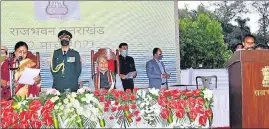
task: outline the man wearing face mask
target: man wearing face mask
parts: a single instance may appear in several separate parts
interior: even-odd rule
[[[72,35],[71,33],[65,30],[63,30],[58,33],[58,37],[61,44],[61,48],[58,49],[53,52],[51,60],[51,72],[53,76],[53,87],[61,92],[63,92],[67,89],[71,89],[71,92],[76,92],[79,87],[78,80],[79,77],[81,73],[81,63],[80,56],[79,52],[76,51],[70,48],[69,42],[71,41]]]
[[[8,56],[7,52],[8,50],[6,46],[1,46],[1,67],[3,63],[7,58],[7,54]]]
[[[122,43],[119,45],[120,53],[119,57],[120,67],[120,75],[124,89],[124,90],[129,89],[133,90],[134,89],[134,85],[133,78],[135,78],[137,74],[135,66],[134,59],[132,57],[128,56],[128,44],[126,43]],[[129,76],[128,74],[129,72]]]
[[[162,50],[159,48],[154,48],[153,51],[153,59],[149,60],[146,64],[146,72],[149,79],[149,88],[153,88],[153,87],[157,89],[166,88],[168,88],[167,79],[170,78],[170,75],[166,73],[165,67],[163,63],[162,61],[161,63],[162,57],[163,59]]]

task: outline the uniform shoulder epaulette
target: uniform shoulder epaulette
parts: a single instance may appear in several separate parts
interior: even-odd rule
[[[71,49],[70,47],[70,50],[78,53],[79,52],[74,49]]]

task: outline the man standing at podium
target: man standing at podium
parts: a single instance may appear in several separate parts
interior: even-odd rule
[[[249,34],[245,35],[245,36],[243,44],[245,50],[248,50],[254,47],[256,43],[256,39],[255,36],[251,35],[252,34]]]

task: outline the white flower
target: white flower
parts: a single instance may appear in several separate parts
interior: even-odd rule
[[[68,107],[72,107],[72,104],[70,103],[67,104]]]
[[[57,101],[59,98],[58,96],[55,96],[50,99],[53,103]]]
[[[143,102],[140,104],[140,108],[143,108],[145,105],[145,103]]]
[[[46,92],[47,95],[51,94],[56,95],[60,95],[60,92],[57,90],[53,88],[49,89],[47,89]]]
[[[213,99],[213,92],[211,90],[207,89],[205,89],[204,91],[203,89],[204,97],[205,99],[210,100],[211,100],[212,97]]]
[[[86,98],[82,97],[84,98],[81,98],[81,101],[86,102]]]
[[[159,89],[151,88],[150,87],[149,92],[154,95],[159,96]]]
[[[92,90],[88,87],[82,87],[86,90],[84,91],[90,91]]]
[[[54,109],[57,109],[55,110],[59,109],[59,106],[58,105],[55,105]]]
[[[85,92],[85,89],[83,88],[81,88],[77,90],[77,93],[81,94]]]
[[[67,98],[71,98],[71,95],[69,94],[68,93]]]
[[[78,100],[76,100],[72,103],[73,105],[73,107],[79,109],[80,108],[80,104]]]
[[[69,102],[67,98],[65,98],[63,102],[65,103],[63,104],[68,104]]]
[[[17,108],[20,108],[22,104],[22,102],[18,102],[18,104]]]
[[[59,109],[62,110],[64,110],[64,106],[62,104]]]
[[[71,96],[74,98],[78,96],[77,95],[76,92],[72,92]]]

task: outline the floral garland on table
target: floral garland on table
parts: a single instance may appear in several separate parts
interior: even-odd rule
[[[140,127],[144,125],[151,127],[179,127],[183,128],[204,127],[209,127],[212,122],[213,116],[211,108],[213,101],[213,92],[207,89],[187,90],[161,90],[152,88],[147,91],[135,89],[131,93],[131,90],[121,91],[112,90],[109,92],[105,90],[91,92],[89,88],[83,87],[76,92],[67,92],[60,94],[56,89],[50,89],[41,94],[39,98],[28,98],[16,96],[11,100],[1,100],[1,114],[2,128],[45,128],[49,127],[60,128],[79,128],[118,127]]]

